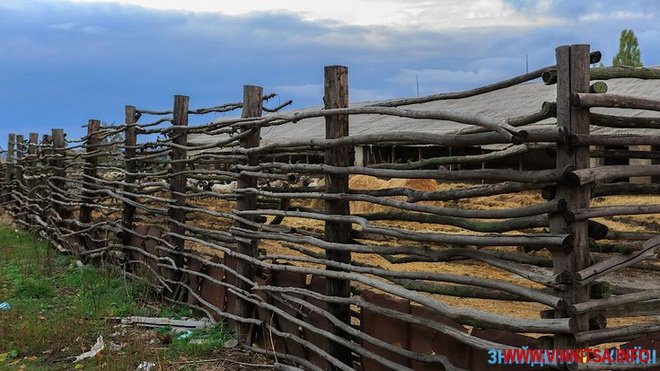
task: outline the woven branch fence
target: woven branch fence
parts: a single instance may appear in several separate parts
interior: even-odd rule
[[[589,69],[600,57],[585,45],[571,45],[556,49],[557,64],[472,91],[390,101],[356,108],[348,105],[348,71],[342,66],[325,67],[324,108],[288,114],[264,106],[273,95],[264,96],[261,87],[245,86],[242,102],[191,111],[188,96],[175,96],[172,111],[148,111],[126,106],[124,123],[112,126],[90,119],[85,138],[68,141],[60,128],[47,135],[10,135],[3,170],[2,207],[17,223],[49,240],[55,248],[87,260],[104,260],[121,268],[128,277],[147,281],[165,300],[190,306],[232,327],[245,347],[274,356],[280,362],[311,370],[498,369],[488,363],[488,350],[523,346],[560,349],[619,344],[623,347],[647,346],[660,337],[660,290],[629,287],[608,281],[611,273],[634,270],[650,277],[660,271],[656,254],[660,241],[658,229],[642,232],[617,232],[592,219],[660,214],[659,204],[591,206],[593,197],[660,194],[658,185],[610,181],[621,177],[660,176],[660,164],[589,167],[591,157],[612,154],[592,150],[597,145],[660,145],[660,130],[654,135],[590,135],[590,121],[602,126],[658,129],[658,119],[594,114],[589,107],[635,108],[659,112],[660,101],[602,93],[602,81],[591,85],[591,80],[624,77],[659,78],[652,69]],[[557,88],[556,102],[545,103],[539,113],[502,120],[456,112],[416,110],[414,104],[488,94],[542,77]],[[485,154],[421,158],[417,162],[354,166],[354,145],[480,146],[506,143],[504,149]],[[410,128],[420,119],[447,120],[474,126],[453,136],[402,130],[378,134],[350,134],[350,117],[367,114],[402,117]],[[534,147],[556,152],[556,166],[541,170],[476,168],[449,171],[443,166],[482,163],[522,155]],[[304,127],[308,119],[325,118],[325,139],[294,139],[261,145],[261,129],[285,125]],[[467,207],[465,202],[518,194],[541,195],[535,203],[506,208]],[[351,180],[361,176],[370,179],[409,179],[409,183],[377,189],[351,186]],[[191,126],[188,118],[241,109],[241,118],[219,119]],[[532,319],[497,309],[500,302],[539,309]],[[323,162],[292,162],[285,159],[302,154],[323,158]],[[212,143],[192,144],[189,135],[212,134]],[[431,189],[418,189],[407,184],[432,180]],[[607,326],[607,319],[629,320],[620,326]],[[472,268],[465,273],[450,268],[458,263]],[[557,118],[552,125],[532,125],[547,118]],[[479,273],[486,268],[501,273],[495,277]],[[435,184],[458,184],[463,185],[439,190]],[[634,156],[634,151],[618,150],[617,155]],[[652,150],[641,158],[660,158]],[[578,363],[573,368],[586,369],[594,366]]]

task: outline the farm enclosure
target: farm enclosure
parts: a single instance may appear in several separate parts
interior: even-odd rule
[[[492,369],[486,362],[488,349],[518,346],[566,348],[627,342],[639,343],[658,336],[658,267],[660,209],[659,184],[610,180],[659,176],[660,164],[599,165],[591,160],[614,154],[598,147],[623,146],[619,153],[653,161],[659,157],[660,129],[657,115],[633,116],[589,112],[591,107],[659,111],[659,101],[590,90],[590,80],[630,77],[660,77],[654,69],[588,69],[599,57],[584,44],[557,48],[557,64],[473,91],[348,107],[348,69],[336,65],[325,68],[325,108],[291,114],[274,112],[262,117],[264,95],[261,87],[245,86],[243,102],[190,111],[188,97],[176,96],[172,111],[155,112],[127,106],[124,124],[106,127],[91,119],[85,139],[66,142],[62,130],[54,130],[50,136],[11,137],[3,189],[4,205],[18,223],[41,232],[54,246],[88,259],[101,258],[125,267],[127,276],[148,279],[164,298],[204,310],[212,317],[229,321],[246,345],[309,369],[408,369]],[[416,109],[412,105],[495,93],[542,76],[557,90],[553,109],[538,101],[538,111],[505,118],[448,109],[431,111]],[[420,151],[418,161],[356,164],[352,149],[369,145],[443,147],[493,146],[493,152],[437,155]],[[497,162],[537,149],[556,153],[551,167],[494,169],[483,166],[461,168],[457,165]],[[406,126],[376,133],[352,133],[350,118],[367,114],[405,119]],[[277,127],[305,128],[308,121],[323,119],[324,137],[292,136],[274,142],[260,141],[263,133]],[[471,127],[457,133],[411,130],[419,119],[457,122]],[[189,115],[242,109],[242,118],[216,120],[204,125],[188,126]],[[288,161],[289,156],[311,153],[324,163]],[[197,187],[198,183],[228,183],[215,191]],[[299,183],[303,177],[324,179],[312,186]],[[199,133],[209,136],[203,143],[188,140]],[[156,121],[142,124],[139,118],[156,115]],[[648,151],[631,151],[628,146],[648,146]],[[629,277],[649,280],[632,286]],[[628,133],[607,131],[610,126]]]

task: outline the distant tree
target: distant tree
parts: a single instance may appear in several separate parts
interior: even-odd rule
[[[641,67],[642,65],[640,52],[637,38],[632,30],[625,29],[621,32],[620,41],[620,45],[618,53],[613,57],[613,66],[624,66]]]

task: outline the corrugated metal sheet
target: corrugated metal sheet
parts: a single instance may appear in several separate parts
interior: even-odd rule
[[[530,114],[540,111],[543,102],[548,101],[554,102],[556,97],[556,85],[547,86],[541,83],[528,83],[468,98],[437,101],[407,106],[406,109],[433,110],[443,110],[455,112],[483,115],[496,119],[503,119]],[[372,134],[401,131],[415,131],[442,134],[456,134],[471,126],[448,121],[422,119],[418,120],[384,115],[352,115],[350,119],[350,135],[363,134]],[[325,138],[324,118],[313,118],[276,127],[263,128],[262,133],[262,144],[276,143],[283,140]],[[607,80],[610,93],[649,98],[660,99],[660,80],[622,79]],[[660,117],[660,113],[640,110],[606,109],[595,108],[592,112],[631,117],[635,116]],[[593,127],[591,133],[660,135],[660,130],[644,129],[625,129]],[[189,143],[204,144],[219,140],[218,138],[205,135],[189,135]],[[291,114],[319,109],[322,107],[312,107],[307,109],[286,111]],[[359,107],[376,103],[376,102],[351,103],[351,107]],[[550,119],[534,125],[551,124],[556,120]]]

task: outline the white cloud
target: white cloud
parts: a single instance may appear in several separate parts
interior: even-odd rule
[[[380,1],[364,0],[306,1],[302,0],[252,0],[230,1],[203,0],[71,0],[77,3],[100,2],[111,2],[135,5],[156,9],[166,9],[209,12],[220,12],[227,15],[243,15],[255,12],[291,12],[300,15],[304,20],[313,21],[329,20],[336,23],[354,25],[381,25],[422,29],[442,29],[462,27],[523,26],[546,24],[554,20],[519,12],[503,0],[387,0]]]
[[[652,14],[644,13],[640,12],[624,11],[614,11],[616,12],[604,13],[600,12],[583,15],[578,18],[581,21],[590,22],[610,20],[626,20],[647,19],[651,19],[655,16]]]

